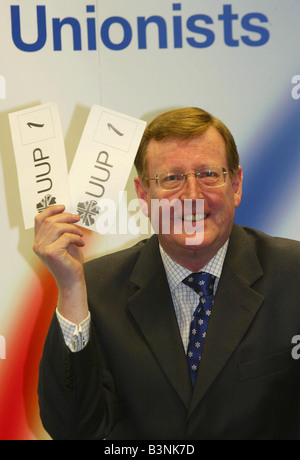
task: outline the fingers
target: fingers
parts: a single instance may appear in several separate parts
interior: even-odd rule
[[[51,267],[58,266],[59,263],[65,265],[70,263],[70,262],[74,263],[74,260],[82,262],[81,252],[78,252],[80,248],[84,246],[84,242],[81,237],[75,234],[69,233],[64,233],[56,240],[50,244],[41,244],[41,246],[37,248],[37,251],[42,260],[46,261],[47,265]]]
[[[82,238],[83,234],[77,227],[59,227],[55,225],[46,235],[43,235],[35,240],[33,247],[34,252],[38,255],[43,259],[54,255],[57,248],[63,250],[67,249],[72,245],[79,247],[84,247],[85,244]]]
[[[40,229],[40,228],[45,220],[46,219],[52,216],[54,216],[61,213],[65,210],[65,206],[63,205],[53,205],[45,210],[41,213],[35,216],[35,234],[37,234]]]
[[[55,205],[48,208],[44,211],[35,217],[35,234],[37,234],[43,225],[45,228],[50,227],[54,222],[74,223],[78,222],[81,218],[76,214],[64,213],[65,207],[64,205]]]
[[[80,218],[77,214],[66,213],[64,212],[65,208],[63,205],[58,205],[56,206],[52,206],[44,211],[40,214],[36,216],[35,221],[35,231],[36,241],[43,241],[47,238],[48,244],[54,241],[60,237],[64,233],[71,233],[83,236],[82,230],[75,224],[79,222]]]
[[[48,243],[51,243],[56,240],[65,233],[71,233],[83,237],[83,231],[79,226],[75,225],[79,221],[79,216],[75,216],[71,214],[64,214],[56,216],[49,217],[45,219],[38,232],[36,236],[36,240],[42,240],[47,239]]]
[[[34,252],[38,254],[40,257],[44,257],[50,246],[55,243],[56,248],[59,244],[61,248],[67,248],[69,245],[74,244],[79,247],[83,247],[84,243],[82,239],[83,233],[79,226],[75,225],[81,218],[77,215],[63,212],[65,208],[63,205],[55,205],[57,206],[52,206],[44,211],[35,218],[35,240],[33,248]]]

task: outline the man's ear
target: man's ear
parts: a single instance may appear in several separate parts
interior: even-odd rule
[[[234,193],[235,206],[236,208],[240,205],[242,196],[242,191],[243,175],[242,168],[240,165],[237,171],[232,179],[232,185]]]
[[[148,195],[147,188],[143,182],[139,177],[135,177],[134,179],[134,183],[137,196],[139,200],[139,204],[143,213],[146,217],[149,217],[148,200]]]

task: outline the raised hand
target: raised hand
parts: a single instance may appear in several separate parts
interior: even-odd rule
[[[54,277],[59,289],[58,309],[63,316],[75,323],[79,323],[87,316],[88,312],[85,283],[83,269],[83,255],[81,249],[84,245],[82,230],[76,224],[79,220],[79,216],[69,213],[64,213],[65,207],[62,205],[54,205],[35,217],[35,241],[33,247],[34,252],[38,255]]]

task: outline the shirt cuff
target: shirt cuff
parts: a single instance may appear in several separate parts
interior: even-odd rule
[[[90,325],[91,321],[90,312],[88,314],[87,318],[78,325],[69,321],[60,314],[56,308],[56,313],[63,335],[65,342],[68,347],[72,352],[76,352],[80,351],[85,347],[89,340],[90,334]]]

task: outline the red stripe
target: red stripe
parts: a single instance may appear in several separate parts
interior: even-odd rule
[[[51,274],[43,266],[36,271],[40,274],[40,285],[33,283],[27,292],[22,293],[24,300],[18,308],[19,315],[13,321],[13,329],[6,338],[6,360],[0,360],[1,381],[0,386],[0,440],[18,440],[39,439],[47,436],[42,427],[39,416],[37,392],[38,368],[47,331],[56,305],[57,295],[57,287]]]

